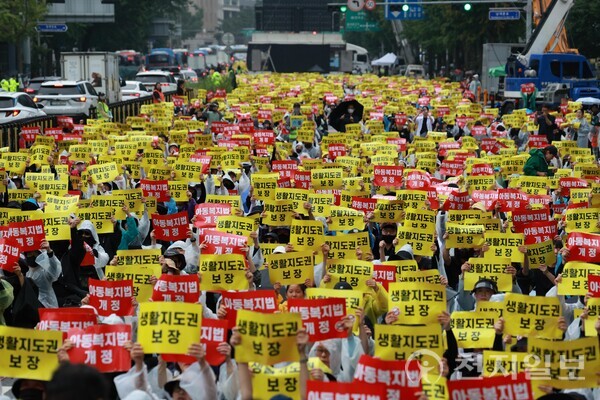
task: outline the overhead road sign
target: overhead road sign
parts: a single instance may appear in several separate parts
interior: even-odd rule
[[[388,0],[385,4],[385,18],[389,20],[419,20],[424,18],[422,4],[421,0]]]
[[[519,20],[521,15],[520,10],[516,9],[505,8],[503,9],[489,9],[489,20],[493,21],[508,20]]]

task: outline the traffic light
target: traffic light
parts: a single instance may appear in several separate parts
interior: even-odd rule
[[[346,13],[347,9],[347,6],[343,5],[339,7],[339,11],[343,13]]]
[[[470,3],[466,3],[465,5],[464,3],[464,9],[465,11],[469,11],[473,8],[472,7]]]
[[[410,10],[410,6],[408,4],[404,4],[402,7],[402,11],[407,12]]]
[[[388,6],[390,12],[402,12],[405,5],[399,3],[397,4],[391,4]]]

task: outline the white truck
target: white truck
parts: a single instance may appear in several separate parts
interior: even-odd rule
[[[75,81],[80,81],[85,80],[91,82],[94,88],[97,93],[105,93],[109,104],[122,101],[121,84],[119,73],[119,57],[117,53],[105,52],[71,52],[61,54],[62,77],[66,80]]]

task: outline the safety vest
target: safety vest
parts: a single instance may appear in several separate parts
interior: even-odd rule
[[[161,103],[165,101],[165,98],[163,93],[162,92],[155,89],[153,92],[159,94],[160,100],[156,99],[156,98],[153,94],[153,103]]]

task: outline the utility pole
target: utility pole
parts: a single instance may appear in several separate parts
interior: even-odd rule
[[[533,9],[532,0],[527,0],[527,5],[525,6],[526,16],[526,43],[529,43],[532,34],[533,16]]]

